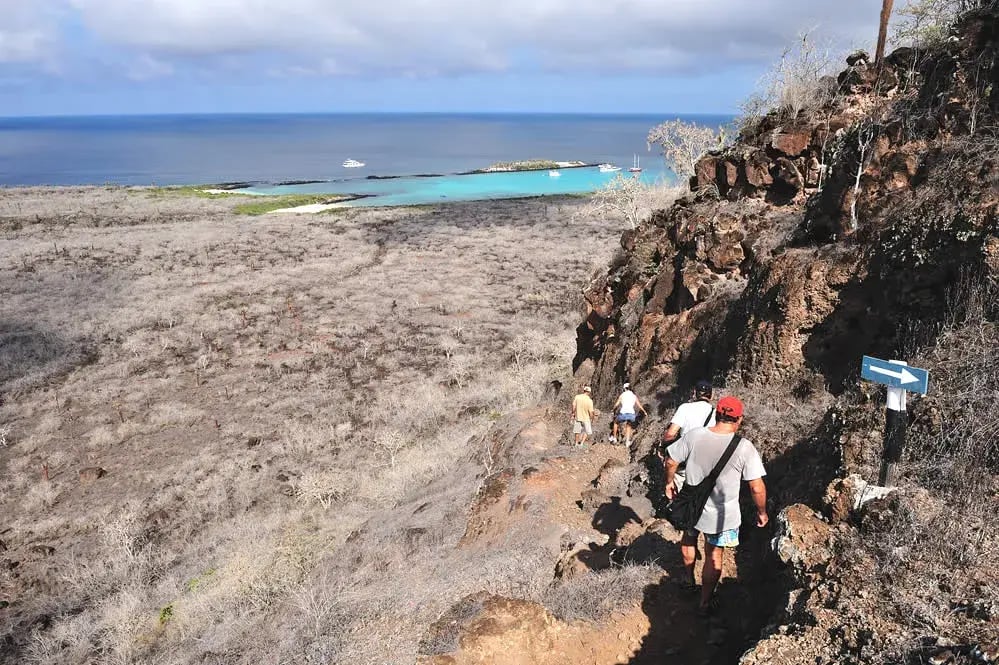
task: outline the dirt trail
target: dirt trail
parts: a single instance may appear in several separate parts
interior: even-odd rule
[[[758,591],[739,577],[756,575],[761,536],[749,536],[735,556],[727,556],[718,593],[718,609],[708,619],[697,616],[698,592],[683,591],[678,582],[683,572],[678,533],[666,522],[655,518],[648,499],[630,487],[645,459],[633,460],[625,448],[604,443],[578,448],[558,443],[569,438],[553,422],[543,432],[536,426],[520,429],[531,432],[530,445],[543,447],[542,459],[509,467],[489,481],[472,511],[464,545],[499,547],[513,534],[531,530],[537,540],[560,538],[562,554],[555,568],[552,586],[584,583],[588,576],[598,576],[628,565],[645,566],[649,572],[643,589],[611,610],[606,617],[596,620],[560,619],[546,604],[489,594],[468,598],[428,630],[428,642],[440,642],[442,633],[453,633],[452,648],[425,651],[419,662],[425,665],[468,665],[500,662],[515,665],[566,665],[580,663],[633,665],[672,662],[716,664],[735,662],[759,629],[760,614],[752,611]],[[605,599],[594,597],[588,600],[597,605]],[[655,427],[647,427],[646,437]]]

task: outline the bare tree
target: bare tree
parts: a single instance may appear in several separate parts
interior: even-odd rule
[[[648,146],[658,145],[661,149],[667,165],[681,179],[694,175],[697,159],[707,151],[721,146],[723,135],[720,130],[709,126],[701,126],[694,123],[687,123],[678,119],[662,123],[651,129],[647,137]]]
[[[894,0],[883,0],[882,4],[882,8],[880,16],[879,33],[876,50],[875,60],[875,64],[878,68],[882,64],[887,37],[888,26],[894,2]]]
[[[591,203],[585,212],[590,213],[609,211],[618,213],[627,220],[631,228],[635,228],[656,210],[666,208],[680,196],[683,188],[663,181],[651,183],[643,182],[638,176],[626,176],[619,173],[602,188],[595,193]]]
[[[857,205],[861,187],[861,179],[870,159],[870,149],[876,137],[875,129],[872,123],[862,122],[857,130],[858,163],[855,178],[854,189],[850,209],[851,218],[850,225],[851,232],[855,232],[859,227],[859,220],[857,210]]]

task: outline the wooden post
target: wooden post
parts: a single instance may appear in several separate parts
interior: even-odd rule
[[[880,18],[879,33],[875,57],[875,66],[880,69],[883,60],[887,37],[887,31],[893,7],[893,0],[883,0],[882,8]]]
[[[897,482],[898,471],[897,466],[901,458],[906,440],[907,419],[906,404],[906,392],[904,388],[887,387],[886,421],[882,461],[878,484],[883,487],[893,485]],[[891,364],[906,365],[903,361],[891,360]]]

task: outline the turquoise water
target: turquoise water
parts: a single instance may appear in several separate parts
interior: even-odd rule
[[[391,206],[551,195],[576,194],[592,192],[604,186],[619,173],[626,177],[632,177],[625,167],[618,173],[601,173],[597,167],[559,169],[561,177],[551,177],[547,170],[535,171],[427,177],[404,177],[388,179],[357,179],[299,185],[258,186],[240,191],[252,194],[354,194],[368,196],[345,204],[352,206]],[[642,167],[641,180],[651,183],[661,179],[669,179],[671,175],[660,163],[651,168]]]
[[[667,177],[661,157],[647,149],[646,137],[651,126],[675,118],[715,127],[731,122],[729,116],[555,114],[261,114],[14,118],[0,118],[0,186],[109,184],[126,185],[202,185],[210,188],[212,183],[247,183],[255,193],[319,193],[368,195],[352,205],[370,206],[419,204],[467,200],[581,193],[596,190],[613,177],[594,168],[562,169],[560,178],[549,178],[547,171],[456,176],[501,161],[540,159],[615,163],[626,173],[635,155],[641,157],[645,181]],[[364,168],[346,169],[340,164],[350,157],[367,163]],[[281,183],[315,181],[312,185],[281,185]],[[416,178],[412,174],[444,174],[431,178]]]

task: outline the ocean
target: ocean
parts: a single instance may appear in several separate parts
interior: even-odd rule
[[[731,122],[731,116],[682,116],[667,113],[660,115],[461,114],[269,114],[0,118],[0,185],[193,185],[241,182],[252,184],[247,194],[321,193],[366,195],[359,205],[392,205],[594,191],[613,176],[593,168],[560,170],[561,177],[549,177],[548,171],[478,175],[455,175],[505,161],[536,159],[617,164],[625,174],[637,156],[647,180],[671,177],[660,156],[647,150],[645,138],[650,127],[672,117],[717,126]],[[347,158],[365,162],[364,168],[348,169],[341,165]]]

